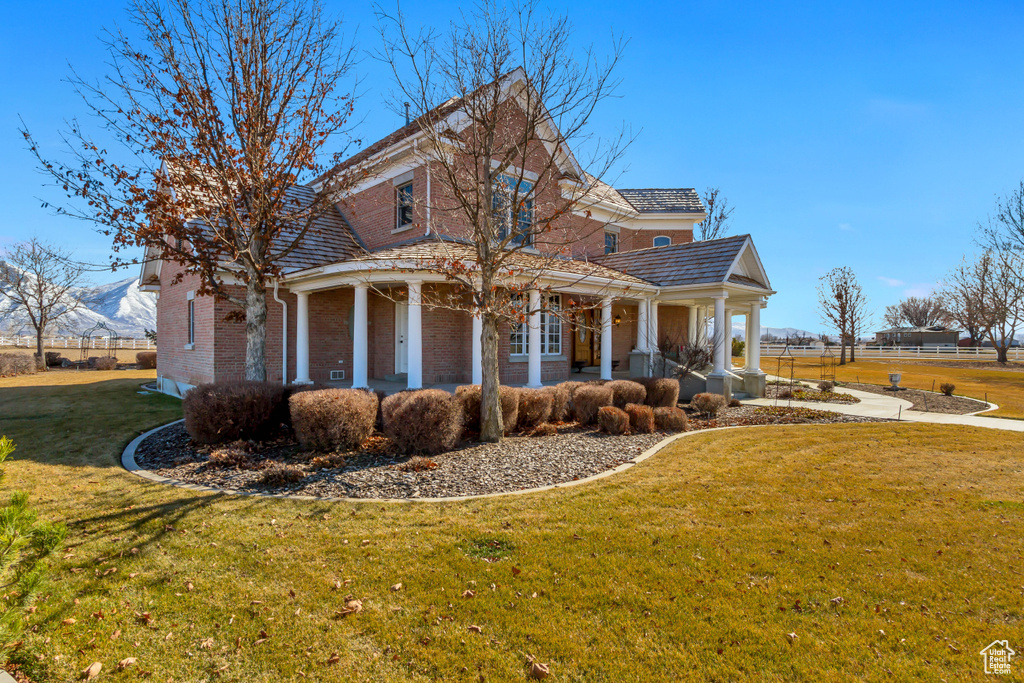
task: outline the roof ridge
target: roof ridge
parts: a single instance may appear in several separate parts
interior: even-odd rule
[[[615,188],[619,191],[658,191],[663,190],[667,191],[684,190],[692,190],[696,192],[695,187],[672,187],[668,188],[664,187],[647,187],[645,188]]]
[[[677,244],[672,244],[661,246],[655,246],[623,251],[614,252],[610,254],[601,255],[595,258],[601,259],[622,254],[628,254],[657,249],[682,248],[691,246],[724,241],[741,238],[749,238],[751,234],[747,233],[748,234],[729,236],[712,240],[696,240],[689,242]]]

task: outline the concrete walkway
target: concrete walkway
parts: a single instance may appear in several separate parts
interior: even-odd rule
[[[911,409],[913,404],[906,400],[837,386],[836,391],[852,395],[860,399],[860,403],[850,404],[825,404],[821,403],[767,399],[744,400],[744,404],[772,406],[770,405],[801,406],[824,409],[845,414],[876,418],[899,419],[905,421],[969,426],[1020,432],[1024,433],[1024,420],[1017,420],[975,415],[961,415],[915,411]]]

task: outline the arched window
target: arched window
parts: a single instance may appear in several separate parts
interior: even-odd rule
[[[653,247],[660,247],[667,246],[671,244],[671,238],[668,236],[656,236],[653,241]]]

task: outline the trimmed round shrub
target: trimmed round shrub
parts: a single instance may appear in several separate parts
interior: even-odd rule
[[[681,409],[677,407],[658,407],[653,409],[654,419],[657,430],[668,432],[679,432],[686,431],[688,424],[688,420],[685,412]]]
[[[582,425],[594,424],[597,419],[598,410],[602,407],[613,405],[613,391],[606,386],[594,385],[586,385],[576,389],[573,398],[573,418]]]
[[[630,403],[625,406],[625,411],[629,418],[631,432],[636,433],[651,433],[655,430],[655,425],[653,409],[649,406],[642,404]]]
[[[644,378],[636,381],[645,387],[647,393],[644,403],[652,407],[674,407],[678,404],[679,390],[679,384],[678,380],[670,378]]]
[[[940,390],[944,395],[949,396],[953,396],[953,392],[955,391],[956,387],[954,384],[945,382],[939,385]]]
[[[826,393],[833,393],[835,386],[834,382],[825,380],[819,383],[818,386],[819,391]]]
[[[576,381],[566,381],[558,384],[557,386],[566,390],[568,393],[571,402],[573,396],[575,392],[578,388],[586,385],[586,382]]]
[[[551,414],[549,419],[554,422],[561,422],[569,419],[570,393],[563,383],[555,386],[543,388],[543,391],[549,393],[552,399],[552,405]]]
[[[140,352],[136,354],[136,361],[140,369],[156,369],[157,355],[155,351],[146,351],[144,352]]]
[[[456,396],[462,404],[465,428],[480,432],[481,408],[481,395],[482,389],[480,385],[464,385],[456,388]],[[507,434],[515,430],[518,420],[519,400],[518,389],[513,387],[499,386],[499,398],[502,414],[503,431]]]
[[[742,403],[739,399],[733,398],[728,401],[728,406],[734,408],[742,407]]]
[[[639,383],[627,380],[616,380],[605,383],[605,386],[613,391],[613,404],[618,408],[623,409],[628,404],[643,404],[646,397],[646,389]]]
[[[548,422],[551,416],[553,400],[551,392],[539,388],[535,389],[525,388],[518,391],[519,396],[518,415],[518,432],[528,432],[541,423]]]
[[[463,404],[461,400],[445,391],[434,389],[400,392],[386,398],[382,405],[384,432],[403,454],[435,454],[451,450],[457,444],[463,428]]]
[[[378,409],[378,399],[374,393],[357,389],[324,389],[322,390],[293,393],[288,400],[291,423],[298,441],[304,448],[319,451],[350,450],[359,446],[373,433]]]
[[[97,357],[93,367],[95,370],[102,371],[116,370],[118,362],[116,357],[108,357]]]
[[[261,440],[274,434],[281,426],[280,418],[285,393],[283,385],[268,382],[238,381],[198,385],[186,393],[182,402],[186,430],[192,439],[200,443],[213,444],[242,440]]]
[[[725,407],[726,403],[725,399],[722,395],[709,393],[701,393],[694,396],[691,400],[690,405],[692,409],[701,414],[709,416],[715,416]]]
[[[630,421],[629,415],[624,410],[611,406],[602,406],[597,413],[597,420],[600,430],[609,434],[616,435],[622,435],[629,433]]]

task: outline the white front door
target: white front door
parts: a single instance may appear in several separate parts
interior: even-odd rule
[[[395,374],[408,373],[408,305],[403,302],[395,302]]]

